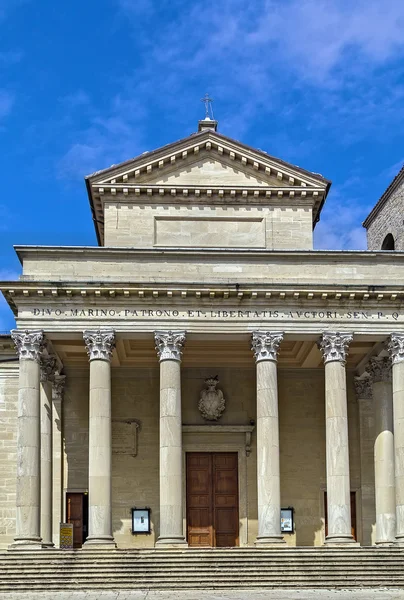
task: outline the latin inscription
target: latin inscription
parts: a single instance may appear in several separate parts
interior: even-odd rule
[[[293,310],[277,309],[261,309],[257,310],[249,309],[194,309],[132,308],[38,308],[34,307],[28,311],[31,317],[57,319],[110,319],[135,320],[177,319],[202,320],[206,319],[233,320],[260,320],[278,321],[291,320],[296,321],[300,320],[321,321],[345,320],[352,321],[379,321],[383,320],[394,321],[401,321],[404,313],[396,311],[380,311],[362,310],[352,311],[291,309]]]

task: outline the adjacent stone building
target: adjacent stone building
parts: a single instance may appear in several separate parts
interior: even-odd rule
[[[404,538],[404,315],[403,310],[404,254],[381,252],[383,233],[369,234],[371,252],[313,251],[312,235],[330,186],[329,180],[217,133],[217,122],[205,118],[191,136],[85,178],[99,247],[17,246],[16,251],[23,268],[19,281],[1,283],[1,289],[16,317],[17,330],[0,338],[0,543],[3,548],[39,548],[59,545],[59,522],[73,522],[76,548],[105,548],[285,545],[309,546],[327,544],[393,544]],[[390,228],[398,248],[400,231]]]
[[[367,231],[368,250],[393,250],[404,251],[404,165],[397,175],[383,194],[363,224]]]

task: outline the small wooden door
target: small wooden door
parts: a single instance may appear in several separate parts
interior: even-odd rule
[[[356,513],[356,492],[350,492],[350,497],[351,519],[351,533],[356,542],[357,540],[357,536]],[[327,492],[324,492],[325,519],[325,536],[329,535],[328,534],[328,523],[327,500]]]
[[[187,453],[187,530],[188,544],[195,547],[204,546],[224,547],[235,546],[239,545],[238,488],[238,458],[237,453]]]
[[[81,493],[67,493],[66,502],[67,523],[73,523],[73,544],[75,548],[81,547],[87,537],[88,517],[88,498],[87,494]]]

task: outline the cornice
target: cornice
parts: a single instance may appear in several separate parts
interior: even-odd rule
[[[229,257],[241,259],[261,258],[266,261],[305,260],[323,262],[328,260],[333,262],[337,261],[342,263],[360,260],[374,264],[375,259],[382,262],[391,263],[404,262],[404,251],[391,254],[384,251],[356,250],[275,250],[264,248],[196,248],[181,247],[175,248],[171,247],[145,248],[118,246],[120,247],[90,246],[57,246],[35,245],[15,245],[14,249],[22,265],[24,256],[37,255],[52,257],[51,256],[61,255],[65,257],[69,255],[84,256],[92,256],[99,258],[110,256],[118,256],[123,259],[135,255],[145,256],[145,258],[167,256],[175,257],[180,256],[205,257]]]
[[[44,298],[48,299],[69,298],[130,298],[174,298],[239,299],[259,299],[268,300],[272,299],[294,301],[329,301],[392,302],[396,303],[404,300],[404,287],[400,286],[387,288],[383,286],[360,287],[348,286],[333,286],[285,284],[281,286],[271,286],[267,284],[254,284],[254,286],[237,284],[231,285],[227,283],[220,284],[216,282],[199,284],[178,283],[145,285],[133,283],[122,286],[122,282],[103,284],[99,282],[55,282],[51,284],[47,282],[20,281],[14,282],[0,282],[0,289],[6,297],[35,298],[36,302]]]

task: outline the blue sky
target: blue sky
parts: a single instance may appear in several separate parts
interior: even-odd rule
[[[193,133],[204,111],[200,99],[207,91],[214,99],[214,111],[222,133],[331,179],[333,185],[315,233],[316,249],[365,249],[365,238],[361,223],[404,161],[404,4],[403,0],[231,0],[93,0],[58,2],[47,0],[0,0],[0,171],[3,183],[0,198],[0,279],[15,279],[21,271],[12,244],[96,245],[83,178],[87,174]],[[0,331],[13,326],[12,315],[4,303],[0,304]]]

